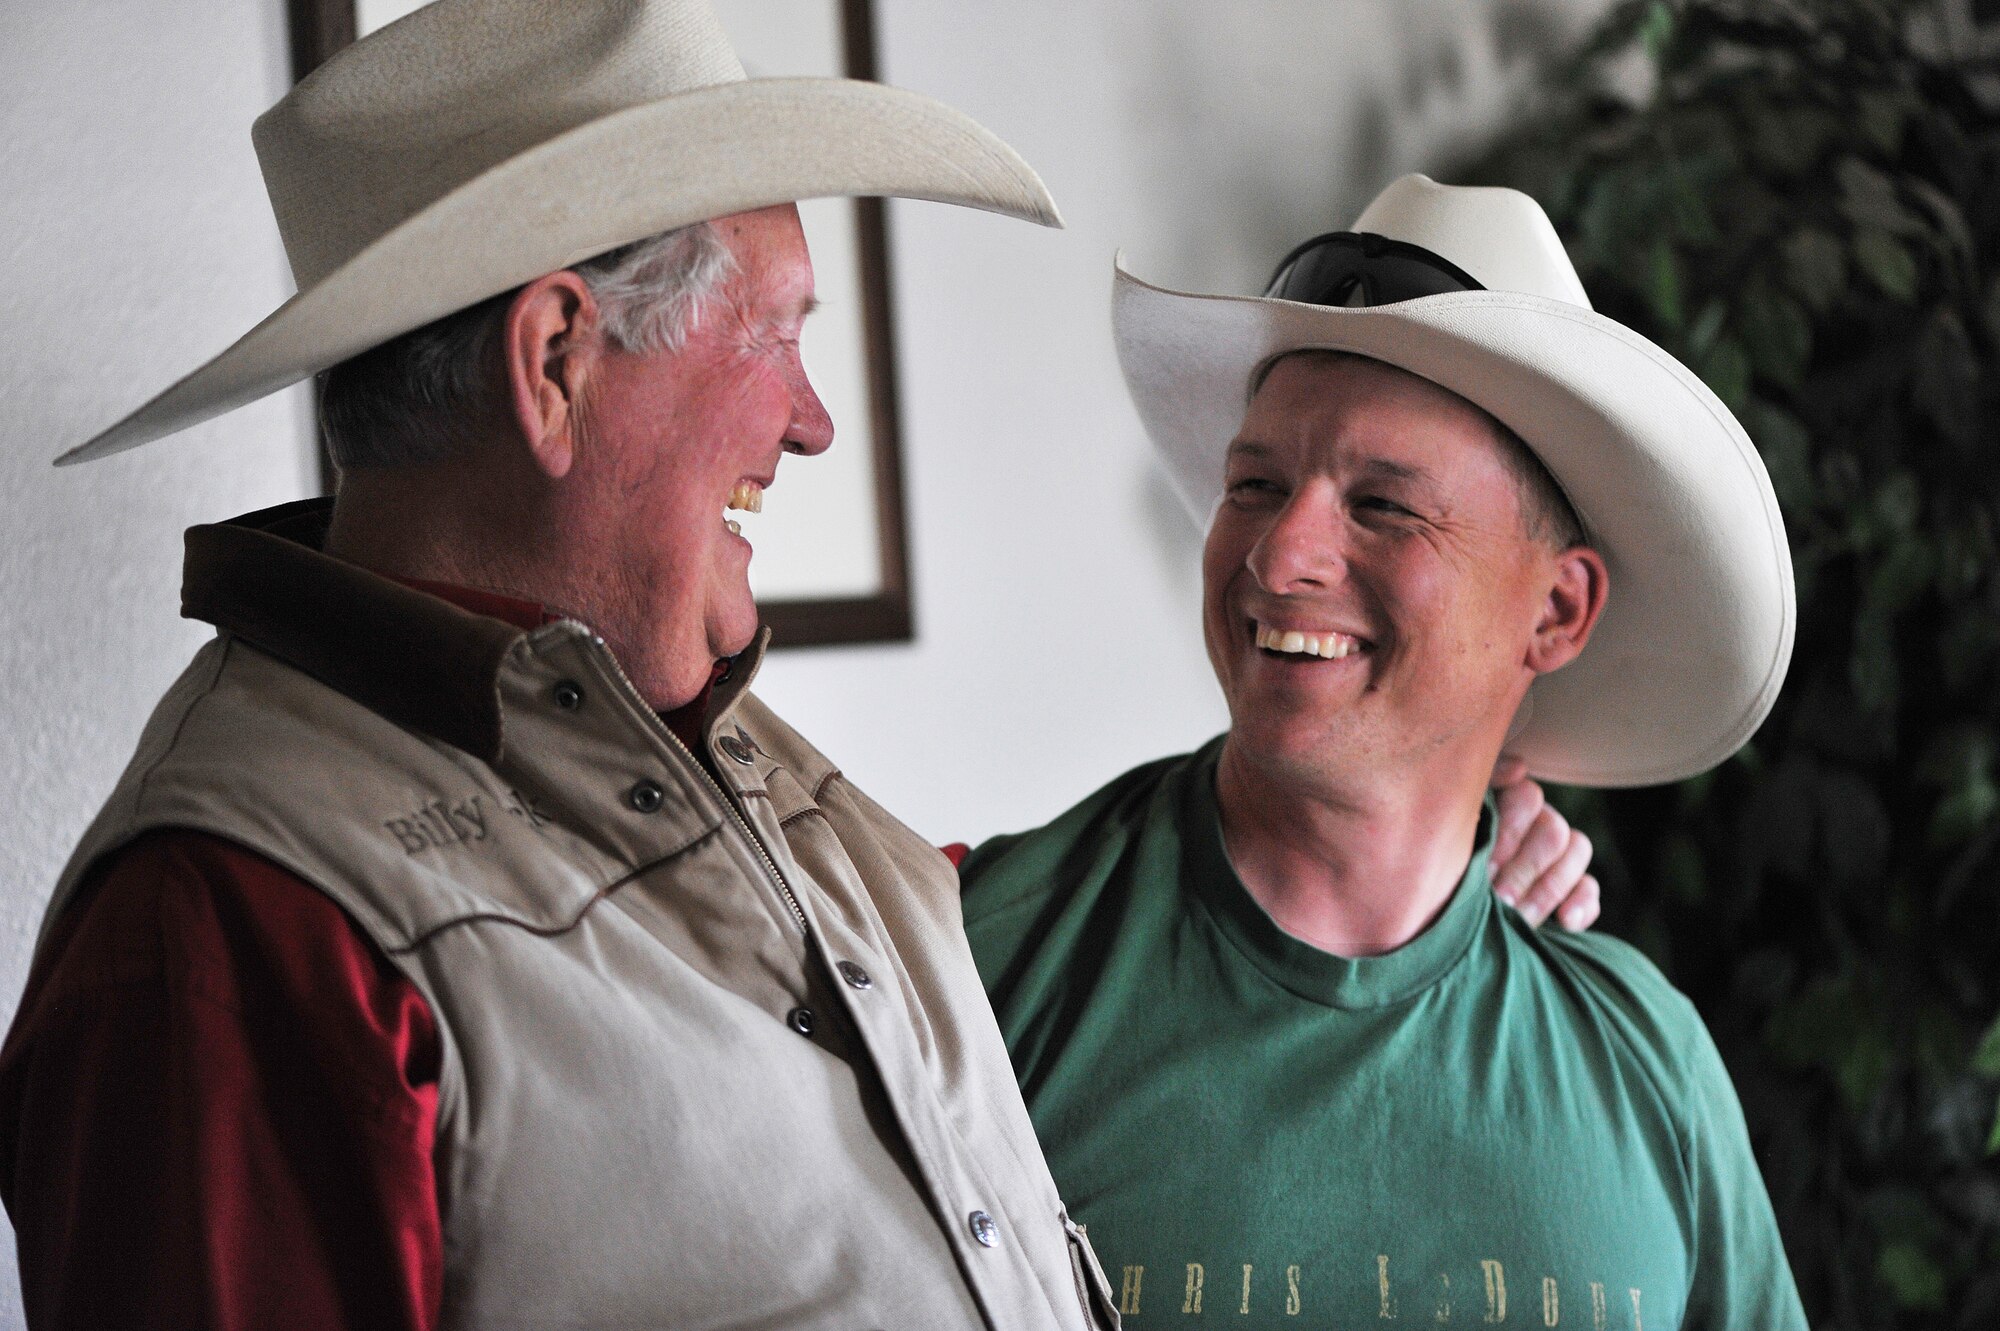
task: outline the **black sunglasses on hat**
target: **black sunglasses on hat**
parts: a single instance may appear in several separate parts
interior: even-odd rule
[[[1376,306],[1450,292],[1485,290],[1483,285],[1450,261],[1422,247],[1371,233],[1336,232],[1319,235],[1297,246],[1281,261],[1263,295],[1270,298],[1335,307]]]

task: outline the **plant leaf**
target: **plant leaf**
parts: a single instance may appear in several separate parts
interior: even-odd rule
[[[1926,325],[1919,344],[1911,386],[1913,401],[1951,442],[1968,451],[1978,445],[1981,425],[1980,392],[1981,366],[1961,321],[1953,310],[1941,307]]]
[[[1847,276],[1844,249],[1839,239],[1823,229],[1808,227],[1797,232],[1786,241],[1782,253],[1783,272],[1787,284],[1812,311],[1823,312],[1830,308],[1846,286]]]
[[[1648,259],[1645,295],[1649,306],[1664,328],[1679,331],[1683,320],[1683,305],[1681,268],[1676,251],[1664,236],[1654,240]]]
[[[1875,229],[1861,229],[1854,238],[1854,253],[1856,264],[1883,293],[1899,300],[1908,301],[1914,296],[1917,284],[1917,267],[1907,248],[1886,231]]]
[[[2000,1017],[1996,1017],[1982,1037],[1971,1058],[1970,1066],[1972,1071],[1986,1077],[2000,1078]]]
[[[1744,415],[1744,423],[1764,460],[1781,508],[1794,519],[1810,510],[1814,502],[1815,487],[1810,456],[1811,439],[1806,426],[1790,413],[1765,401],[1753,399]]]
[[[1759,373],[1788,388],[1798,388],[1811,355],[1813,340],[1812,326],[1802,306],[1792,298],[1770,289],[1768,285],[1759,281],[1746,290],[1739,309],[1739,328],[1752,365]]]
[[[1729,338],[1720,339],[1699,367],[1700,375],[1721,400],[1734,411],[1741,410],[1748,393],[1750,376],[1750,363],[1740,344]]]
[[[1896,639],[1892,626],[1881,616],[1863,613],[1855,622],[1853,645],[1849,661],[1849,679],[1858,701],[1867,711],[1882,712],[1894,706],[1900,690],[1900,670],[1895,651]]]
[[[1901,236],[1922,236],[1927,229],[1923,221],[1900,202],[1894,182],[1878,168],[1860,158],[1850,155],[1842,157],[1836,165],[1835,172],[1841,191],[1839,210],[1859,228],[1876,228]]]
[[[1937,227],[1950,245],[1961,257],[1969,259],[1976,253],[1976,247],[1964,214],[1958,203],[1930,182],[1920,177],[1910,176],[1904,182],[1936,221]]]
[[[1861,127],[1871,142],[1884,153],[1894,155],[1900,148],[1911,107],[1909,97],[1900,90],[1869,90],[1859,94],[1856,99]]]
[[[1982,833],[2000,809],[2000,789],[1985,774],[1981,774],[1945,798],[1934,811],[1928,833],[1929,844],[1937,850],[1950,850],[1969,842]]]
[[[1666,56],[1675,28],[1675,16],[1669,5],[1660,0],[1654,0],[1648,8],[1639,30],[1639,36],[1647,57],[1656,65],[1662,63]]]
[[[1943,1270],[1921,1247],[1909,1242],[1891,1242],[1883,1246],[1877,1257],[1876,1274],[1902,1307],[1915,1311],[1941,1311],[1945,1308],[1946,1280]]]

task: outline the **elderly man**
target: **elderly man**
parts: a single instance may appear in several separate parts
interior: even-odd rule
[[[1485,891],[1495,830],[1485,778],[1503,749],[1545,776],[1605,786],[1674,780],[1722,761],[1766,715],[1789,658],[1793,610],[1785,539],[1762,464],[1721,403],[1669,356],[1589,308],[1551,226],[1526,195],[1404,178],[1354,225],[1296,250],[1261,301],[1186,296],[1118,276],[1120,354],[1141,413],[1190,507],[1210,518],[1203,562],[1205,637],[1232,727],[1198,752],[1131,771],[1043,829],[989,843],[964,862],[966,924],[1058,1183],[1117,1277],[1122,1312],[1142,1326],[1204,1315],[1244,1327],[1402,1322],[1639,1328],[1803,1328],[1803,1317],[1730,1082],[1697,1015],[1634,949],[1603,937],[1535,932]]]
[[[704,0],[440,0],[341,53],[260,119],[255,137],[300,294],[221,356],[71,456],[75,461],[146,441],[315,372],[343,485],[332,513],[311,502],[189,532],[184,611],[220,630],[157,709],[129,769],[63,875],[0,1071],[0,1189],[14,1219],[31,1326],[176,1328],[886,1327],[1079,1328],[1116,1323],[1097,1265],[1061,1209],[964,942],[951,867],[746,693],[760,651],[742,541],[724,510],[755,506],[785,455],[824,451],[832,428],[798,361],[814,279],[792,199],[868,192],[937,199],[1055,224],[1054,205],[1019,157],[959,113],[896,89],[834,80],[746,80]]]

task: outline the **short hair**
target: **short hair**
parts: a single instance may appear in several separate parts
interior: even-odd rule
[[[1587,533],[1572,503],[1538,454],[1512,429],[1481,408],[1494,428],[1503,462],[1516,481],[1520,508],[1528,536],[1544,543],[1559,553],[1588,543]]]
[[[1492,427],[1504,465],[1516,481],[1518,502],[1526,534],[1560,552],[1589,543],[1586,530],[1572,503],[1538,455],[1517,433],[1486,409],[1454,392],[1453,395],[1481,414]],[[1357,353],[1331,348],[1303,348],[1278,354],[1255,371],[1250,388],[1253,396],[1278,362],[1292,356],[1310,355],[1333,359],[1374,359]]]
[[[396,467],[439,461],[474,450],[488,435],[484,427],[502,414],[505,395],[498,346],[507,311],[520,288],[515,288],[394,338],[319,373],[316,382],[321,431],[334,466],[342,470]],[[735,270],[735,259],[715,228],[705,221],[655,234],[573,266],[597,300],[607,341],[618,351],[678,350],[697,325],[703,305],[723,278]]]

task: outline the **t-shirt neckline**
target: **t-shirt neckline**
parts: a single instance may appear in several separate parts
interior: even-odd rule
[[[1227,856],[1213,785],[1223,738],[1211,742],[1184,771],[1180,822],[1188,832],[1183,870],[1186,883],[1224,937],[1272,981],[1300,997],[1325,1006],[1348,1010],[1380,1008],[1409,999],[1436,984],[1462,960],[1492,911],[1489,864],[1495,815],[1490,799],[1483,811],[1471,859],[1442,914],[1405,946],[1380,956],[1348,958],[1326,952],[1286,933],[1247,890]]]

